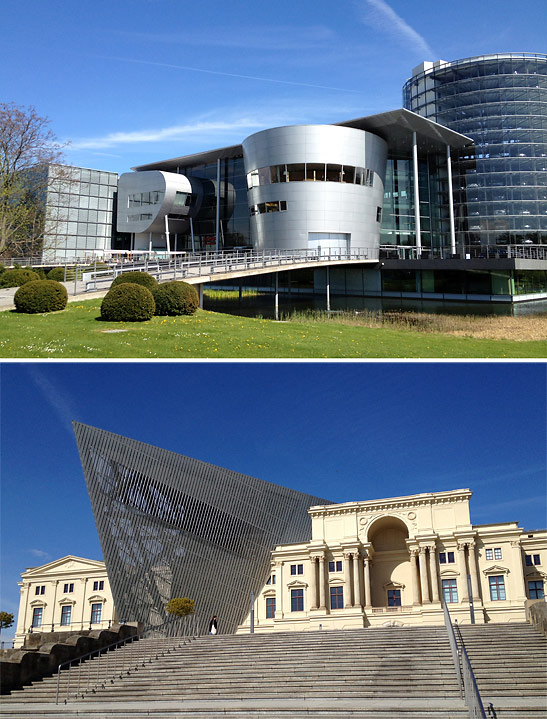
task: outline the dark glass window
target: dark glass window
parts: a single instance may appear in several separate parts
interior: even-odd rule
[[[525,562],[526,566],[532,566],[532,556],[530,555],[525,555]]]
[[[391,607],[397,606],[401,606],[401,589],[390,589],[387,591],[388,599],[388,606]]]
[[[500,575],[501,576],[493,576],[489,577],[490,597],[492,601],[505,600],[506,598],[504,581],[504,577]]]
[[[41,586],[36,586],[35,593],[35,595],[44,595],[45,593],[45,585],[39,585]]]
[[[344,605],[343,604],[343,587],[339,586],[335,587],[330,587],[330,603],[331,609],[342,609]]]
[[[105,589],[104,588],[104,581],[102,580],[98,581],[94,581],[93,588],[94,591],[101,590]]]
[[[291,575],[302,575],[303,573],[303,564],[299,564],[297,565],[290,565],[290,571]]]
[[[305,610],[304,609],[303,600],[303,596],[304,590],[302,589],[291,589],[291,612],[301,611]]]
[[[439,562],[444,564],[445,563],[454,563],[455,561],[455,555],[453,551],[449,552],[443,552],[439,553]]]
[[[529,599],[540,599],[544,598],[544,585],[543,581],[540,580],[536,581],[528,581]]]
[[[266,618],[274,618],[275,616],[276,604],[276,598],[274,597],[267,597],[266,600]]]
[[[456,579],[443,579],[442,582],[443,595],[445,603],[457,603],[458,599],[457,588],[457,583]]]
[[[330,561],[329,564],[329,572],[341,572],[342,570],[342,562],[343,561],[340,560],[336,561]]]
[[[74,584],[72,583],[65,583],[64,586],[64,593],[72,593],[74,590]]]
[[[267,585],[276,584],[276,575],[274,574],[269,577],[266,583]]]
[[[61,626],[67,626],[71,624],[71,612],[72,608],[73,607],[69,606],[64,605],[66,606],[62,606],[61,613]]]

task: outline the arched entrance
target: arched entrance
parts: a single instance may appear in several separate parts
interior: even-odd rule
[[[401,520],[395,517],[382,517],[374,522],[368,531],[368,541],[371,545],[372,562],[370,572],[372,607],[403,606],[412,604],[412,581],[410,557],[406,542],[409,536],[406,524]]]

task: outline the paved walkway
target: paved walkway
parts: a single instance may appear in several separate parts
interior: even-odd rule
[[[63,283],[68,290],[68,302],[80,301],[104,297],[108,291],[108,287],[101,291],[85,292],[85,288],[82,282],[77,282],[76,293],[74,295],[74,282]],[[0,311],[7,310],[11,310],[15,308],[13,298],[18,288],[0,288]]]

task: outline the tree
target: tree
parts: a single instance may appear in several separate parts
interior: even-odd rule
[[[49,164],[63,162],[62,148],[49,126],[49,120],[38,115],[33,107],[16,106],[12,103],[0,103],[0,255],[11,256],[36,254],[41,251],[46,219],[48,224],[58,218],[45,218],[45,197],[50,179]],[[55,181],[62,183],[64,171],[63,167],[56,174]]]
[[[194,613],[194,600],[187,598],[172,598],[167,604],[165,608],[168,613],[176,616],[181,617]]]
[[[2,628],[8,628],[12,626],[14,619],[14,615],[11,613],[1,611],[0,614],[0,633]]]

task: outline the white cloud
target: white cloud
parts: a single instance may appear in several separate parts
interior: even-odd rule
[[[41,559],[48,559],[50,556],[50,554],[42,550],[36,549],[31,549],[30,548],[29,553]]]
[[[382,32],[392,35],[400,42],[414,51],[420,54],[424,60],[428,59],[431,60],[436,59],[436,53],[422,36],[416,31],[404,20],[383,0],[364,0],[365,6],[363,4],[363,0],[359,0],[357,6],[360,11],[361,17],[364,23],[373,27]]]
[[[46,400],[57,416],[62,427],[73,437],[72,419],[76,419],[76,413],[72,407],[71,401],[64,393],[59,390],[57,386],[48,379],[41,370],[39,365],[28,363],[26,367],[32,379],[41,392]]]

